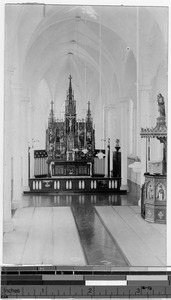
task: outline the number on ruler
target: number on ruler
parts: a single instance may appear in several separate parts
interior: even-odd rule
[[[91,289],[90,287],[88,290],[88,293],[86,294],[90,295],[93,291],[92,287]]]
[[[136,294],[140,294],[141,290],[139,287],[136,289]]]

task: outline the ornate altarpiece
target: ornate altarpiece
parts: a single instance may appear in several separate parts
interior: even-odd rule
[[[53,102],[51,102],[51,108],[49,117],[48,122],[48,127],[46,131],[46,149],[48,156],[47,160],[48,166],[48,176],[92,176],[94,151],[95,149],[95,132],[93,124],[93,120],[91,116],[90,101],[88,103],[87,113],[86,118],[81,120],[77,119],[76,108],[76,102],[74,98],[74,93],[72,87],[71,76],[70,74],[69,81],[69,88],[67,93],[67,97],[65,103],[65,111],[64,120],[56,120],[54,115]]]

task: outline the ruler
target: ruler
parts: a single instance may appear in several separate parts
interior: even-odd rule
[[[87,271],[73,269],[67,270],[52,267],[40,269],[39,267],[17,267],[2,267],[1,274],[1,298],[79,298],[171,298],[171,271],[155,271],[151,272],[143,271],[118,271],[110,270],[112,271],[86,270]]]

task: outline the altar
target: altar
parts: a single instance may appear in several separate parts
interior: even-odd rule
[[[86,161],[84,162],[80,161],[76,161],[58,162],[55,161],[51,163],[51,169],[52,167],[51,173],[51,177],[58,176],[92,176],[92,162],[88,162]]]
[[[48,121],[48,127],[46,131],[46,151],[47,153],[48,177],[61,176],[93,176],[93,166],[95,146],[95,132],[93,122],[93,120],[91,116],[90,101],[88,102],[87,113],[85,119],[77,119],[76,108],[76,101],[74,98],[74,93],[72,87],[72,78],[70,75],[69,80],[69,87],[66,98],[65,103],[65,109],[64,120],[60,120],[55,118],[54,114],[53,101],[51,103],[51,108]]]
[[[121,175],[115,163],[116,175],[111,177],[109,172],[110,168],[109,162],[110,152],[110,145],[108,145],[108,152],[100,149],[95,149],[95,131],[93,121],[91,114],[90,101],[87,104],[87,111],[84,119],[78,119],[76,111],[76,101],[74,98],[74,93],[72,87],[72,78],[70,75],[69,80],[69,86],[65,102],[65,108],[64,119],[56,119],[54,112],[54,104],[52,100],[51,103],[50,112],[48,120],[48,125],[46,131],[46,147],[42,150],[34,150],[34,178],[29,178],[30,193],[41,193],[86,192],[95,193],[100,192],[119,192],[126,193],[120,190],[121,184]],[[107,167],[109,176],[105,176],[105,157],[107,154],[108,162]],[[119,147],[117,151],[116,161],[119,162],[118,153]]]

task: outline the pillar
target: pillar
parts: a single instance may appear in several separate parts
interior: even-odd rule
[[[133,133],[133,153],[136,157],[137,150],[137,146],[136,139],[137,141],[136,134],[137,120],[137,109],[134,103],[133,110],[133,130],[134,128]]]
[[[11,79],[12,73],[13,71],[9,69],[5,73],[5,86],[4,113],[4,152],[3,179],[3,230],[4,232],[8,232],[13,230],[13,226],[11,212],[11,203],[12,199],[11,195],[12,189],[12,176],[11,172],[12,170],[11,166],[12,156],[12,146],[11,125],[12,108],[11,101]]]
[[[105,148],[105,141],[107,137],[106,136],[106,132],[107,128],[106,124],[107,120],[106,115],[106,107],[107,106],[103,105],[103,136],[104,150]]]
[[[109,170],[110,175],[110,177],[113,171],[113,151],[115,151],[115,142],[117,137],[116,136],[116,110],[115,105],[109,105],[107,108],[107,113],[108,131],[108,138],[110,138],[110,172]]]
[[[35,145],[34,140],[35,142],[34,135],[34,115],[35,109],[33,105],[29,105],[29,126],[30,124],[29,129],[29,138],[30,154],[30,178],[34,178],[34,147]]]
[[[131,155],[135,152],[133,150],[134,134],[134,114],[133,101],[131,100],[129,100],[128,117],[129,115],[128,126],[129,133],[128,135],[129,139],[128,137],[128,154]]]
[[[127,159],[128,153],[127,140],[128,136],[127,125],[127,115],[128,105],[128,101],[125,97],[125,99],[121,99],[120,103],[121,113],[121,179],[121,190],[127,190]]]
[[[27,96],[22,96],[21,103],[21,122],[22,126],[21,135],[22,156],[22,187],[23,191],[28,191],[29,189],[28,170],[28,157],[29,145],[28,126],[28,120],[29,122],[28,113],[28,106],[30,98]]]
[[[104,126],[103,137],[103,143],[105,151],[105,177],[109,176],[108,175],[108,154],[107,141],[108,133],[107,118],[107,107],[105,106],[103,106],[103,122]]]
[[[15,209],[22,206],[22,200],[21,179],[21,107],[20,102],[22,91],[21,85],[16,83],[12,83],[13,107],[13,114],[12,123],[13,125],[11,133],[13,138],[13,187],[13,191],[12,208]]]
[[[138,110],[139,118],[139,137],[137,137],[139,141],[138,150],[139,156],[141,160],[141,185],[143,184],[145,179],[144,174],[146,172],[147,156],[147,145],[146,140],[145,138],[141,138],[140,135],[141,127],[146,128],[146,127],[150,127],[150,104],[151,90],[151,86],[149,85],[139,85],[139,100],[138,98],[139,104],[139,112]]]

